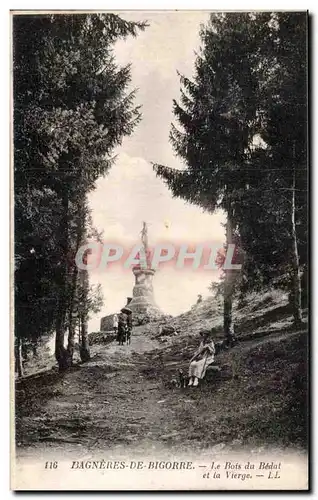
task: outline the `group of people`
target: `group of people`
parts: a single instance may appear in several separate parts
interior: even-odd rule
[[[215,327],[209,330],[200,330],[201,340],[199,347],[194,353],[190,361],[188,376],[188,387],[197,387],[199,384],[199,380],[203,379],[206,373],[207,367],[214,362],[215,356],[221,349],[228,349],[236,343],[236,338],[234,334],[234,327],[232,326],[225,338],[222,342],[216,343],[214,342],[216,331]],[[132,322],[133,318],[132,311],[127,307],[123,307],[119,314],[114,314],[113,319],[113,326],[117,341],[119,345],[130,344],[132,329]]]
[[[113,319],[113,326],[114,332],[116,336],[116,339],[119,345],[130,344],[131,339],[132,327],[132,311],[127,308],[122,308],[119,314],[114,314]]]

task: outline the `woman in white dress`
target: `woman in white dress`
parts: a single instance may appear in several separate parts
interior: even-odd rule
[[[199,347],[192,357],[190,361],[189,372],[189,381],[188,386],[192,386],[194,387],[198,386],[199,380],[204,378],[206,371],[207,367],[214,361],[215,353],[215,346],[212,337],[214,329],[210,330],[204,330],[199,333],[202,335],[202,340]]]

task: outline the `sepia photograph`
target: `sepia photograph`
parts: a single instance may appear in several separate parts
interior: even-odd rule
[[[11,11],[11,473],[12,491],[305,491],[309,489],[309,330],[308,101],[308,11],[123,10],[119,11],[16,11]]]

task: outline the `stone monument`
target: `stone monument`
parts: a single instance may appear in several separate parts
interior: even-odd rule
[[[148,230],[146,222],[143,222],[143,227],[141,233],[142,250],[139,254],[139,258],[140,264],[136,265],[131,269],[135,277],[135,284],[133,289],[132,298],[129,303],[128,307],[132,310],[133,314],[134,322],[142,321],[143,318],[150,321],[161,317],[164,315],[155,303],[153,287],[152,281],[156,271],[151,268],[150,255],[148,244]]]

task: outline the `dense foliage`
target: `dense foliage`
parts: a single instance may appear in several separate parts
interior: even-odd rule
[[[118,67],[113,54],[113,44],[119,39],[134,36],[145,27],[144,23],[127,22],[113,14],[33,15],[13,16],[14,142],[15,236],[15,333],[18,344],[27,339],[34,342],[46,335],[56,332],[56,357],[61,369],[71,364],[74,345],[74,321],[79,315],[84,320],[82,338],[87,337],[88,302],[89,285],[83,286],[87,277],[79,276],[74,261],[76,250],[85,240],[90,230],[89,213],[86,201],[87,194],[94,188],[96,179],[107,172],[113,161],[112,152],[125,135],[129,135],[140,118],[140,111],[134,104],[135,91],[129,93],[130,67]],[[67,350],[64,345],[65,330],[69,327],[69,340]],[[81,300],[78,300],[78,283],[82,283]],[[74,311],[75,303],[80,310]],[[87,351],[84,357],[90,357]]]
[[[258,288],[270,283],[289,288],[293,304],[295,323],[301,323],[300,302],[300,280],[305,281],[307,254],[307,62],[306,52],[307,18],[305,13],[290,12],[232,13],[212,14],[209,23],[201,29],[201,49],[196,59],[194,76],[192,80],[181,75],[181,102],[173,101],[173,110],[179,126],[172,124],[171,141],[174,149],[185,165],[183,170],[175,170],[162,165],[154,164],[155,172],[165,180],[175,196],[181,197],[212,212],[216,209],[223,209],[227,215],[226,245],[239,241],[244,259],[243,272],[239,277],[242,292]],[[239,278],[226,271],[224,292],[226,315],[231,316],[231,299],[234,283]],[[225,317],[225,330],[230,327],[231,319]]]

